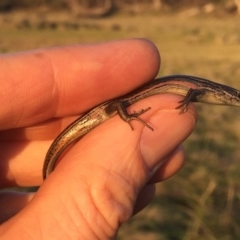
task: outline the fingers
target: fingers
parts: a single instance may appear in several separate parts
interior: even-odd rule
[[[178,147],[171,155],[163,164],[160,168],[153,176],[150,180],[148,184],[142,189],[138,195],[137,200],[134,206],[133,214],[137,213],[147,206],[151,201],[154,196],[155,192],[155,185],[150,183],[154,183],[165,180],[165,179],[170,177],[176,173],[181,167],[184,159],[184,155],[182,147]],[[0,213],[1,211],[0,220],[0,224],[6,221],[12,217],[20,211],[27,205],[34,195],[31,193],[18,192],[8,191],[1,191],[0,196]]]
[[[196,122],[194,110],[190,107],[189,111],[185,114],[179,115],[179,111],[173,108],[180,99],[178,96],[159,96],[145,100],[131,107],[130,112],[151,105],[151,111],[141,116],[154,128],[153,132],[146,128],[137,122],[133,122],[134,130],[133,132],[125,122],[114,122],[120,120],[117,117],[109,120],[106,124],[103,124],[85,136],[84,141],[79,141],[61,160],[55,170],[44,183],[51,182],[51,187],[57,187],[67,185],[68,187],[73,185],[78,188],[88,189],[92,202],[103,219],[116,219],[112,222],[125,222],[132,214],[132,209],[139,193],[143,187],[158,168],[162,165],[166,158],[191,132]],[[81,195],[81,200],[88,202],[88,197]],[[111,228],[115,227],[114,223],[106,222]],[[49,187],[46,184],[44,191]],[[164,101],[164,98],[169,99]],[[85,155],[89,156],[86,159]]]
[[[157,169],[155,173],[151,178],[148,184],[155,183],[165,180],[170,177],[177,173],[183,165],[184,163],[184,154],[183,147],[181,146],[179,146],[171,155],[165,160],[159,169]]]
[[[156,189],[154,184],[148,184],[142,189],[138,195],[135,205],[134,204],[133,215],[135,215],[136,214],[146,207],[152,200],[155,194],[155,189]]]
[[[93,130],[74,145],[70,150],[63,154],[56,168],[42,185],[39,190],[22,211],[18,212],[24,204],[14,209],[11,215],[19,212],[0,227],[1,239],[15,239],[20,233],[23,239],[33,235],[35,239],[111,239],[116,235],[119,225],[131,218],[136,200],[138,204],[134,211],[138,211],[152,198],[154,191],[153,187],[146,189],[145,193],[149,194],[145,201],[141,201],[141,196],[149,179],[154,178],[161,167],[165,167],[161,177],[166,177],[174,173],[181,165],[176,166],[167,164],[166,160],[169,156],[190,133],[196,124],[196,113],[191,105],[186,113],[179,115],[179,111],[175,109],[177,102],[181,101],[181,96],[163,95],[144,99],[127,110],[131,112],[151,106],[151,110],[141,116],[155,131],[151,131],[138,122],[133,122],[134,132],[117,116],[110,119]],[[9,60],[3,61],[7,70],[1,78],[10,80],[4,83],[3,93],[8,93],[9,89],[19,87],[17,94],[11,98],[7,94],[3,94],[3,99],[7,104],[0,113],[3,129],[34,124],[53,117],[63,117],[83,112],[95,105],[110,98],[120,95],[155,76],[159,63],[159,58],[155,47],[141,39],[108,44],[70,47],[59,49],[44,50],[20,56],[9,56]],[[42,144],[28,143],[18,146],[18,161],[11,160],[9,165],[5,162],[5,168],[11,165],[13,180],[17,182],[25,181],[31,185],[33,177],[27,179],[33,168],[33,164],[40,166],[45,150],[49,145],[49,141]],[[36,157],[37,165],[24,151],[37,150],[37,146],[42,146]],[[23,167],[25,174],[18,166],[24,166],[17,162],[22,161],[27,164]],[[9,175],[9,167],[6,171],[6,179]],[[26,64],[32,68],[27,70]],[[42,96],[38,100],[35,96]]]
[[[119,225],[128,220],[132,215],[134,211],[139,211],[153,196],[154,188],[144,191],[149,195],[143,200],[140,193],[149,180],[163,164],[171,152],[190,134],[196,123],[196,114],[191,104],[186,113],[179,115],[179,111],[175,109],[177,103],[182,97],[169,95],[162,95],[145,99],[130,108],[129,112],[150,106],[151,110],[142,115],[142,119],[154,128],[154,132],[137,122],[133,122],[134,132],[117,115],[93,130],[77,143],[62,157],[55,170],[50,175],[30,202],[24,209],[1,226],[8,239],[12,239],[14,233],[21,232],[31,236],[55,239],[63,238],[94,239],[111,239],[116,235]],[[41,232],[35,227],[41,225]],[[133,211],[135,202],[139,203]],[[48,231],[51,229],[57,229],[57,231]],[[19,222],[25,225],[20,227]],[[8,230],[10,225],[12,231]]]
[[[135,39],[91,45],[84,45],[38,50],[20,54],[3,55],[0,59],[1,98],[3,106],[0,110],[0,128],[7,130],[1,132],[0,150],[2,151],[0,182],[2,187],[17,186],[15,185],[26,186],[38,185],[41,181],[41,170],[45,154],[51,142],[42,140],[52,140],[69,124],[74,120],[66,115],[79,114],[106,100],[123,94],[129,91],[154,77],[158,71],[159,63],[159,55],[155,46],[146,40]],[[42,123],[40,122],[52,117],[64,117],[56,121]],[[36,124],[38,125],[23,128],[18,127]]]
[[[148,183],[143,188],[138,195],[136,202],[134,206],[133,214],[137,214],[139,212],[149,204],[152,200],[155,194],[155,183],[159,182],[171,177],[172,176],[177,172],[179,171],[182,166],[184,162],[184,152],[182,146],[180,146],[165,160],[159,169],[157,169],[155,174],[153,175]]]
[[[54,117],[60,117],[79,114],[106,100],[119,96],[154,78],[158,72],[159,64],[159,55],[155,46],[146,40],[135,39],[131,40],[118,41],[106,43],[89,45],[80,45],[57,48],[45,49],[31,51],[23,54],[16,54],[2,55],[0,59],[0,68],[1,90],[0,96],[2,103],[2,107],[0,110],[0,123],[1,129],[5,129],[26,126],[38,123]]]

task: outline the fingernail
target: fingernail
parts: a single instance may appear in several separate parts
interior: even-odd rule
[[[140,143],[140,149],[144,160],[146,165],[150,172],[154,172],[164,161],[169,154],[182,142],[187,138],[194,128],[196,121],[194,114],[190,111],[179,115],[179,111],[173,110],[161,110],[150,118],[148,122],[154,129],[154,131],[149,130],[148,128],[144,128],[141,138]]]

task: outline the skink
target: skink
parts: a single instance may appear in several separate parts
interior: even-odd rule
[[[184,98],[176,108],[180,109],[180,113],[184,113],[187,109],[189,102],[201,102],[224,105],[236,106],[240,106],[240,91],[237,90],[228,86],[213,82],[209,80],[193,76],[183,75],[174,75],[172,76],[168,76],[156,79],[146,84],[132,92],[119,98],[114,99],[103,103],[94,108],[87,113],[76,120],[65,129],[60,134],[52,143],[46,155],[43,168],[43,179],[45,179],[53,170],[58,159],[63,152],[70,144],[79,139],[96,127],[115,115],[118,114],[122,120],[128,123],[133,128],[130,121],[135,120],[140,122],[150,129],[153,130],[151,126],[138,117],[150,109],[150,108],[140,110],[140,111],[129,114],[126,109],[126,108],[140,100],[156,94],[171,93],[184,96]]]

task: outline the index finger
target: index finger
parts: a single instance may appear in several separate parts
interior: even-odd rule
[[[15,54],[3,55],[0,58],[0,77],[1,85],[0,98],[2,102],[2,106],[0,110],[0,123],[1,129],[16,128],[35,124],[51,118],[80,114],[100,103],[109,99],[119,96],[128,92],[134,88],[155,77],[158,71],[160,60],[158,52],[155,46],[147,40],[137,39],[133,39],[90,45],[80,45],[38,50]]]

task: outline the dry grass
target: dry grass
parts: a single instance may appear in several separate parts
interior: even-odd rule
[[[158,193],[151,205],[127,223],[123,225],[119,233],[118,239],[182,239],[187,240],[196,239],[237,239],[240,235],[240,176],[239,172],[240,164],[239,160],[240,154],[239,148],[240,132],[240,109],[205,105],[199,105],[199,122],[195,131],[185,143],[187,161],[185,166],[179,174],[158,186]],[[197,75],[240,88],[240,29],[239,18],[229,18],[222,19],[206,16],[200,16],[192,18],[184,18],[180,13],[173,16],[140,15],[136,16],[123,15],[102,19],[77,19],[64,13],[52,14],[47,16],[42,14],[27,15],[23,13],[0,16],[0,49],[1,53],[26,50],[35,48],[76,43],[89,43],[123,38],[144,37],[153,41],[158,47],[162,56],[162,66],[160,75],[174,74],[176,73]]]

